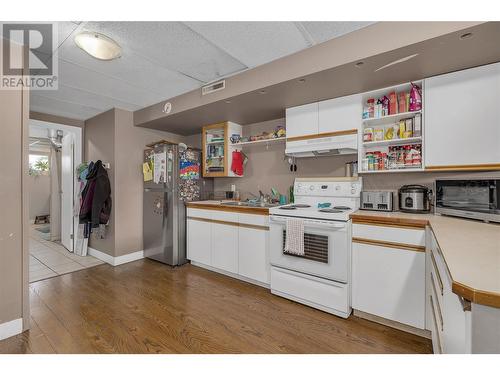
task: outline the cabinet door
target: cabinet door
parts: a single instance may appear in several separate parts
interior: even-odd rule
[[[424,329],[425,317],[425,253],[421,252],[353,242],[352,302],[353,308],[368,313],[415,327]]]
[[[207,265],[211,265],[211,223],[188,218],[187,223],[187,258],[192,261],[198,262]]]
[[[326,133],[357,129],[360,127],[362,115],[362,100],[360,95],[350,95],[352,96],[347,96],[319,102],[318,120],[319,124],[319,133]]]
[[[229,224],[222,224],[212,223],[212,259],[211,266],[233,273],[238,273],[238,226],[237,222],[233,225]]]
[[[286,109],[286,133],[287,138],[311,135],[316,135],[318,132],[318,102]]]
[[[270,282],[269,254],[268,241],[269,231],[258,229],[247,228],[243,226],[239,228],[239,254],[238,258],[239,262],[239,274],[245,277],[267,284]]]
[[[500,64],[493,64],[425,79],[424,103],[425,125],[424,157],[426,167],[440,167],[467,166],[481,164],[500,164],[500,113],[498,109],[498,99],[500,95]]]

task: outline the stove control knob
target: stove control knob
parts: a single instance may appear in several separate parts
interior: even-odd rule
[[[311,185],[309,189],[312,191],[315,189],[314,185]]]
[[[341,188],[338,184],[336,187],[335,185],[335,190],[337,190],[337,191],[341,189]]]
[[[351,189],[351,194],[353,194],[353,196],[356,192],[356,190],[355,189]]]

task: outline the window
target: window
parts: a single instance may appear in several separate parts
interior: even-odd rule
[[[29,157],[29,174],[33,176],[36,176],[42,174],[47,174],[49,171],[49,163],[48,156],[46,155],[30,154]]]

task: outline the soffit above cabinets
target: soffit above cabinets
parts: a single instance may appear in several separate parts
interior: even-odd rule
[[[165,101],[154,106],[144,108],[134,113],[135,125],[187,135],[195,134],[200,131],[202,125],[226,121],[230,121],[245,125],[284,117],[285,108],[352,94],[364,92],[445,73],[500,61],[500,22],[475,23],[469,27],[457,28],[451,32],[366,57],[313,73],[268,86],[262,85],[258,87],[255,83],[263,78],[270,81],[277,75],[282,74],[298,59],[306,60],[320,45],[312,48],[245,72],[226,80],[226,90],[202,97],[196,92],[188,93],[171,99],[172,111],[168,116],[160,111]],[[382,24],[377,24],[348,35],[349,42],[343,51],[354,45],[350,39],[361,40],[358,33],[364,33],[363,41],[370,40],[377,41],[376,36],[366,35]],[[378,69],[392,62],[416,54],[416,56],[399,64],[395,64],[383,69]],[[463,40],[459,37],[466,32],[472,32],[474,36]],[[340,43],[342,37],[327,43]],[[361,67],[355,66],[361,59],[364,63]],[[292,77],[300,69],[296,69],[288,77]],[[359,56],[358,51],[350,52],[354,56]],[[302,83],[299,78],[306,79]]]
[[[208,83],[258,66],[307,48],[315,44],[367,26],[371,22],[323,22],[319,24],[290,22],[55,22],[58,29],[58,42],[56,46],[59,66],[59,91],[31,91],[30,111],[34,111],[84,120],[115,107],[134,111],[199,88]],[[104,34],[118,42],[122,48],[122,57],[109,61],[96,60],[77,47],[74,41],[75,35],[82,31],[94,31]],[[45,51],[46,61],[50,61],[52,51]]]

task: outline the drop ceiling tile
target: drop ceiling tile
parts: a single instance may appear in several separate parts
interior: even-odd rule
[[[180,22],[89,22],[83,25],[83,29],[100,32],[114,39],[126,50],[130,50],[154,62],[171,70],[183,73],[200,81],[207,82],[243,70],[246,66]]]
[[[51,23],[56,29],[56,37],[52,44],[52,49],[49,48],[48,44],[42,44],[37,50],[45,55],[50,56],[52,52],[54,52],[71,34],[78,26],[71,22],[41,22],[42,24]],[[0,36],[3,36],[3,24],[7,24],[10,22],[0,22]],[[42,61],[45,61],[45,58],[42,58]],[[18,23],[17,21],[13,23]],[[22,42],[23,41],[17,41]]]
[[[47,114],[63,116],[80,120],[85,120],[94,116],[102,112],[100,109],[93,108],[84,106],[84,105],[65,102],[50,99],[33,93],[30,97],[30,110]]]
[[[187,26],[239,60],[249,67],[254,67],[293,53],[308,47],[308,43],[293,22],[184,22]]]
[[[77,104],[102,110],[103,111],[115,107],[131,111],[135,111],[143,107],[132,103],[125,102],[112,98],[101,95],[98,93],[85,91],[80,89],[59,84],[58,89],[59,90],[35,91],[30,92],[38,96],[42,96],[48,99],[71,102]]]
[[[87,69],[93,72],[97,72],[129,83],[135,86],[161,95],[161,99],[169,98],[192,90],[200,87],[201,82],[176,72],[169,70],[138,55],[129,49],[125,49],[121,57],[117,59],[109,61],[101,61],[90,56],[76,45],[73,38],[68,38],[59,50],[59,59],[72,63]]]
[[[300,22],[313,39],[315,43],[321,43],[326,41],[343,35],[349,33],[367,26],[375,22],[342,22],[338,21],[332,22],[320,21],[322,22],[315,22],[311,21],[309,22]]]
[[[63,85],[76,88],[99,95],[105,96],[109,98],[114,98],[120,101],[142,106],[146,106],[162,99],[158,99],[158,95],[147,90],[138,88],[135,86],[121,80],[97,73],[60,59],[59,64],[59,82]]]

